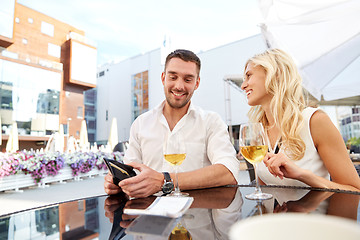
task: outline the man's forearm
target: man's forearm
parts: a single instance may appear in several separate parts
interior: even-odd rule
[[[230,184],[237,184],[236,180],[232,173],[225,166],[221,164],[216,164],[209,166],[196,170],[188,172],[178,173],[179,182],[179,186],[181,190],[192,189],[197,189],[213,187],[222,186]],[[171,176],[175,184],[175,174],[172,172]]]

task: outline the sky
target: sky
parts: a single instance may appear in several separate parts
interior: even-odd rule
[[[90,0],[18,0],[19,3],[84,31],[86,36],[96,43],[98,58],[98,67],[107,63],[120,61],[161,47],[166,35],[170,38],[171,48],[185,48],[198,53],[260,33],[258,24],[262,22],[262,17],[259,9],[257,0],[184,0],[180,1],[168,0]]]

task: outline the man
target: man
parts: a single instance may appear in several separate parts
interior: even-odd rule
[[[172,166],[164,160],[163,151],[164,141],[170,141],[175,134],[181,134],[186,147],[186,158],[180,166],[181,171],[178,175],[180,190],[205,188],[237,183],[239,164],[236,158],[235,150],[230,142],[227,127],[218,114],[202,110],[191,103],[191,98],[195,90],[199,87],[200,79],[200,60],[193,52],[186,50],[176,50],[167,56],[164,71],[161,76],[166,99],[162,104],[138,117],[134,122],[130,131],[129,147],[125,153],[124,162],[140,171],[137,176],[123,180],[119,183],[119,187],[113,184],[110,172],[105,178],[104,188],[107,194],[116,194],[122,191],[130,197],[146,197],[160,191],[170,193],[173,187],[172,180],[175,176],[168,173]]]

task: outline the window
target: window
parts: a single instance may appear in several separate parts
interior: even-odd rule
[[[95,129],[96,127],[96,121],[95,120],[92,120],[88,121],[88,128],[91,129]]]
[[[41,32],[52,37],[54,36],[54,25],[50,24],[46,22],[42,22],[41,25]]]
[[[25,37],[24,39],[23,37],[22,42],[24,45],[27,45],[28,41]]]
[[[345,120],[347,125],[348,124],[351,123],[351,117],[347,117]]]
[[[16,16],[15,21],[16,23],[20,23],[20,19],[17,17]]]
[[[8,83],[4,82],[5,83],[0,83],[0,109],[7,109],[12,110],[13,108],[12,98],[13,92],[13,88],[12,83]]]
[[[46,89],[48,90],[39,93],[37,103],[37,113],[56,114],[58,114],[59,102],[59,100],[58,99],[60,94],[59,91],[57,91],[50,89]]]
[[[85,117],[96,117],[95,114],[95,107],[93,106],[87,106],[85,109]]]
[[[104,71],[102,71],[99,73],[99,77],[101,77],[105,75]]]
[[[31,25],[33,23],[33,19],[32,18],[28,18],[28,21]]]
[[[34,135],[41,136],[58,130],[59,126],[59,118],[58,114],[59,104],[60,89],[62,77],[62,73],[50,71],[39,68],[0,59],[0,66],[2,66],[2,74],[0,74],[0,113],[3,125],[11,124],[15,120],[18,124],[18,130],[20,135]],[[7,126],[3,131],[8,131]]]
[[[95,142],[95,134],[91,133],[88,133],[88,138],[89,142]]]
[[[60,58],[61,52],[61,47],[57,45],[50,43],[48,43],[48,54],[55,57]]]
[[[83,107],[78,107],[77,110],[77,118],[81,118],[82,120],[83,116]]]
[[[148,71],[145,71],[134,75],[132,79],[132,97],[133,101],[132,108],[133,119],[135,119],[141,114],[147,111],[149,107],[148,104]]]

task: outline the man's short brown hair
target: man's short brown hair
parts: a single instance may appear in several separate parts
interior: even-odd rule
[[[165,70],[169,61],[173,58],[179,58],[187,62],[193,62],[196,64],[197,68],[197,72],[198,76],[200,74],[201,62],[199,58],[196,54],[189,50],[181,49],[177,49],[169,54],[166,59],[165,64]]]

